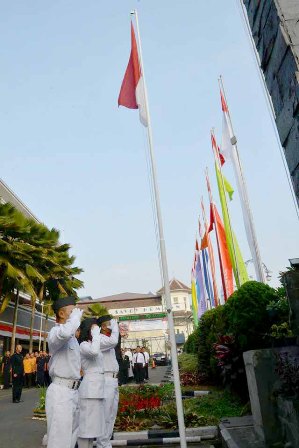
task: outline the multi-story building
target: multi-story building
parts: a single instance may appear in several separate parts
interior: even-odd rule
[[[150,349],[151,353],[163,352],[164,353],[169,350],[169,339],[167,315],[163,291],[162,289],[155,294],[151,293],[146,294],[136,293],[123,293],[100,298],[92,301],[89,297],[81,299],[79,306],[86,309],[91,304],[100,303],[105,306],[110,314],[126,325],[128,332],[128,337],[122,341],[122,346],[135,347],[138,345],[146,345]],[[192,313],[190,305],[190,288],[174,278],[170,283],[171,295],[173,309],[175,328],[177,345],[180,346],[185,342],[185,338],[193,331]]]
[[[193,319],[193,315],[191,305],[191,289],[180,281],[174,278],[169,282],[171,300],[173,312],[175,329],[177,344],[182,345],[185,341],[188,336],[192,333],[194,328]],[[163,287],[156,293],[162,295],[162,300],[163,308],[166,309],[165,296]]]
[[[31,301],[29,296],[23,293],[20,293],[18,312],[17,316],[16,339],[16,344],[21,343],[26,351],[29,347],[31,313]],[[4,312],[0,314],[0,356],[2,356],[3,352],[10,349],[10,344],[12,333],[12,325],[15,306],[14,300],[12,300],[7,307]],[[26,217],[34,220],[39,223],[40,222],[29,209],[4,182],[0,179],[0,203],[10,203],[26,216]],[[36,350],[40,347],[40,342],[44,340],[45,316],[42,312],[42,304],[36,303],[36,309],[34,318],[33,333],[34,349]],[[55,323],[53,319],[49,318],[47,321],[47,329],[49,330]]]

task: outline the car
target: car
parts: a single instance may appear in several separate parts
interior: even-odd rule
[[[156,365],[158,366],[158,365],[162,366],[162,365],[166,366],[168,363],[168,359],[166,354],[164,353],[155,353],[154,355],[153,353],[152,359],[155,360]]]

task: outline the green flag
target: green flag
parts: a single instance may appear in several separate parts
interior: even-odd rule
[[[225,190],[228,194],[231,201],[234,191],[227,179],[223,177],[223,183],[221,178],[221,174],[218,167],[215,162],[215,166],[218,188],[222,211],[225,230],[228,247],[233,269],[235,279],[238,289],[241,285],[249,280],[247,270],[235,235],[231,227],[229,218],[229,214],[225,194]]]

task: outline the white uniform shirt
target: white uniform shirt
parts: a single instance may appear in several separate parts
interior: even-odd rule
[[[79,389],[79,394],[81,398],[104,398],[104,376],[103,355],[100,349],[100,334],[94,335],[92,341],[85,341],[80,344],[81,361],[82,369],[84,374],[82,382]]]
[[[149,362],[149,353],[145,351],[143,353],[145,359],[145,363],[148,364]]]
[[[140,353],[135,353],[133,356],[133,364],[140,363],[142,363],[144,367],[145,363],[145,359],[143,355],[143,353],[139,352]]]
[[[76,318],[66,320],[68,321],[64,324],[57,324],[49,331],[48,340],[49,352],[51,356],[49,363],[49,373],[52,378],[58,376],[58,377],[77,380],[80,379],[80,370],[81,366],[80,355],[80,350],[78,342],[75,336],[75,333],[80,324],[80,319]]]
[[[110,372],[117,373],[119,370],[119,365],[117,361],[114,347],[115,348],[118,342],[119,336],[119,329],[117,324],[112,330],[111,336],[107,336],[103,334],[100,335],[100,347],[103,355],[104,367],[104,372]]]

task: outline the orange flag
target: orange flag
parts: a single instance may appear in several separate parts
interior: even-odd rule
[[[233,275],[232,266],[229,254],[226,238],[225,230],[220,216],[215,205],[216,204],[210,204],[210,215],[211,219],[209,229],[209,233],[215,226],[217,235],[217,241],[221,274],[223,289],[224,297],[225,302],[229,296],[234,292],[233,279]]]

